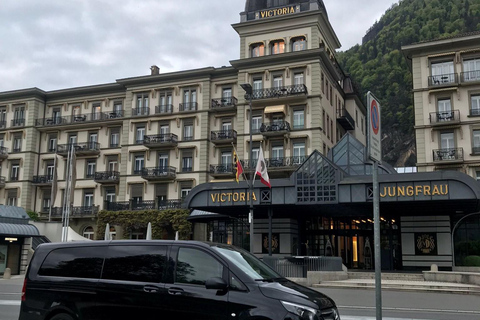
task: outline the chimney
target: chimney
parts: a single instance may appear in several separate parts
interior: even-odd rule
[[[150,69],[151,71],[151,75],[159,75],[160,70],[158,66],[154,65],[153,66],[152,65]]]

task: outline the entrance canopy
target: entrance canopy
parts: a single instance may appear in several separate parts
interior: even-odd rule
[[[27,237],[36,236],[40,236],[40,234],[38,230],[34,225],[26,224],[18,224],[4,223],[0,223],[0,235],[5,236],[20,236]]]

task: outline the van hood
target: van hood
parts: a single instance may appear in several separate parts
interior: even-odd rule
[[[308,288],[286,279],[278,280],[279,281],[258,283],[259,288],[263,295],[270,298],[307,305],[311,305],[313,308],[313,304],[319,309],[335,307],[334,301],[329,297],[317,291]]]

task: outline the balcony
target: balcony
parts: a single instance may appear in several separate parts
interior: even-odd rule
[[[167,134],[149,135],[144,136],[143,145],[149,148],[170,148],[174,147],[178,145],[178,137],[176,134],[170,133],[165,133]]]
[[[219,178],[226,178],[235,176],[235,172],[234,165],[232,164],[212,164],[214,165],[210,165],[210,169],[209,172],[212,177]]]
[[[463,148],[449,148],[447,149],[440,149],[432,150],[433,152],[433,161],[435,162],[450,163],[455,162],[453,163],[463,162],[464,158],[463,152]]]
[[[234,130],[229,130],[211,131],[211,138],[210,138],[213,143],[217,145],[220,144],[226,144],[235,143],[237,140],[237,132]]]
[[[285,157],[269,158],[265,159],[265,162],[267,166],[267,169],[271,171],[278,170],[294,170],[304,162],[306,158],[306,156],[294,156],[292,157]]]
[[[474,70],[476,71],[462,72],[460,74],[460,78],[462,83],[476,83],[480,82],[480,70]]]
[[[214,111],[230,111],[235,109],[237,105],[238,101],[238,99],[234,97],[230,97],[228,98],[212,99],[211,102],[211,110]]]
[[[64,125],[83,124],[94,122],[123,118],[124,114],[123,110],[117,110],[112,112],[79,114],[70,116],[66,116],[60,117],[61,116],[45,118],[36,119],[35,126],[40,127],[47,127]]]
[[[198,110],[198,103],[196,102],[189,102],[185,103],[180,103],[179,107],[179,111],[181,112],[185,112],[194,111]]]
[[[78,218],[89,217],[93,217],[97,215],[99,211],[99,206],[91,205],[93,206],[76,206],[72,207],[72,209],[70,213],[70,218]],[[57,218],[62,218],[63,212],[63,208],[61,207],[53,207],[52,210],[52,217]]]
[[[4,176],[0,176],[0,188],[4,188],[5,186],[6,181]]]
[[[337,120],[340,125],[346,130],[354,130],[355,128],[355,122],[351,115],[349,113],[345,108],[337,108],[336,113],[337,111]]]
[[[308,93],[307,87],[305,85],[301,84],[302,85],[281,86],[273,88],[254,90],[251,95],[251,99],[254,100],[274,98],[283,98],[302,95],[307,95]],[[245,99],[248,100],[250,99],[250,95],[245,93]]]
[[[32,183],[33,185],[40,186],[48,186],[52,185],[53,179],[53,175],[36,175],[38,176],[33,176]]]
[[[460,111],[458,110],[451,110],[449,111],[433,112],[429,114],[430,124],[433,125],[447,125],[456,124],[460,122]]]
[[[132,116],[148,116],[150,112],[150,108],[148,107],[145,107],[141,108],[133,108],[132,111]]]
[[[160,210],[177,209],[181,208],[182,202],[184,202],[181,199],[177,200],[161,200],[157,201],[153,200],[145,200],[138,202],[133,200],[117,202],[113,202],[105,201],[105,210],[114,211],[137,210],[153,210],[155,209]]]
[[[450,73],[452,74],[446,74],[431,76],[428,77],[428,86],[431,87],[444,87],[448,86],[457,85],[458,83],[458,74],[454,73]]]
[[[169,104],[167,105],[160,105],[155,107],[155,114],[169,114],[173,113],[173,105]]]
[[[11,127],[13,128],[20,127],[24,127],[25,125],[25,119],[15,119],[11,120]]]
[[[0,146],[0,162],[8,157],[8,151],[7,153],[8,149],[6,147]]]
[[[149,181],[171,181],[175,179],[176,177],[176,167],[167,166],[165,167],[164,167],[143,168],[141,174],[142,178]]]
[[[103,172],[95,172],[94,179],[95,182],[105,184],[117,184],[119,183],[120,173],[117,171],[105,171]]]
[[[67,156],[69,151],[70,150],[72,145],[75,150],[75,152],[77,156],[93,155],[98,155],[100,152],[100,144],[96,142],[87,142],[83,143],[63,144],[61,144],[57,145],[57,154],[61,155],[62,156]]]
[[[277,122],[269,123],[262,123],[261,128],[260,126],[260,131],[263,135],[267,137],[270,136],[276,136],[283,135],[290,132],[290,126],[289,122],[285,121],[275,121]]]

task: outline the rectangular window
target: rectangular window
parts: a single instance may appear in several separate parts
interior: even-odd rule
[[[263,88],[263,81],[261,77],[256,77],[254,78],[253,79],[253,88],[254,92],[256,90],[262,90]]]
[[[92,106],[92,120],[100,120],[102,119],[101,108],[101,104],[99,103],[93,103]]]
[[[18,181],[19,179],[19,171],[20,167],[19,163],[15,162],[11,164],[11,169],[10,180],[13,181]]]
[[[479,154],[480,152],[480,130],[473,130],[472,134],[473,136],[473,148],[472,153],[477,154]]]
[[[89,144],[88,148],[91,150],[97,150],[99,148],[98,139],[98,133],[89,133],[89,139],[88,137]]]
[[[305,159],[305,143],[303,142],[294,142],[293,145],[293,163],[296,164],[302,164]]]
[[[145,133],[145,126],[143,125],[139,126],[137,126],[136,131],[136,144],[143,144]]]
[[[439,99],[437,103],[438,113],[437,117],[438,121],[449,121],[453,120],[454,115],[452,111],[451,103],[451,99]]]
[[[157,112],[160,113],[172,113],[173,111],[173,103],[172,92],[166,91],[160,93],[159,102],[159,107]]]
[[[278,40],[280,41],[273,41],[271,45],[271,54],[277,54],[284,53],[285,51],[285,44],[283,40]]]
[[[144,168],[144,155],[136,155],[134,159],[134,174],[138,174],[137,175],[142,173],[142,169]]]
[[[105,200],[109,202],[115,202],[116,200],[116,196],[115,189],[106,189],[105,192]]]
[[[181,195],[181,199],[183,200],[187,197],[191,190],[191,187],[186,186],[182,186],[180,194]]]
[[[96,161],[94,160],[87,160],[86,167],[86,178],[88,179],[92,179],[95,177],[96,167]]]
[[[188,150],[189,151],[185,150],[187,151],[183,151],[182,158],[182,172],[191,172],[193,169],[193,152]]]
[[[331,84],[330,86],[330,105],[333,106],[333,99],[334,101],[332,90],[333,88]]]
[[[452,132],[448,132],[444,133],[441,133],[441,149],[451,149],[455,148],[454,137],[454,133]]]
[[[432,83],[433,84],[438,84],[451,83],[455,81],[454,66],[453,61],[448,61],[446,62],[436,63],[432,63],[431,67]]]
[[[149,114],[145,111],[149,110],[146,108],[149,108],[149,96],[148,92],[144,92],[146,93],[141,93],[137,94],[136,105],[136,115],[145,115]]]
[[[108,169],[111,173],[112,172],[118,171],[118,162],[115,158],[115,160],[109,160],[108,163]]]
[[[183,110],[180,111],[191,111],[196,110],[197,102],[197,93],[196,89],[184,89],[183,94]]]
[[[48,148],[48,152],[56,152],[57,144],[57,136],[55,135],[50,135],[49,137]]]
[[[252,116],[252,133],[259,133],[262,123],[262,116],[260,115],[255,115],[257,116]]]
[[[25,124],[25,107],[23,106],[17,106],[19,107],[14,107],[14,116],[12,122],[12,126],[24,126]]]
[[[15,134],[13,139],[13,147],[12,151],[15,152],[21,152],[22,146],[22,135],[20,134]]]
[[[2,107],[1,109],[0,107],[0,128],[6,128],[6,108]]]
[[[111,129],[110,134],[110,148],[116,148],[120,146],[120,140],[119,142],[120,137],[120,133],[118,128],[114,128],[116,129]]]
[[[295,73],[294,76],[294,83],[292,83],[296,86],[299,86],[304,84],[304,73],[302,72],[298,72],[300,73]]]
[[[470,100],[471,110],[470,114],[473,115],[480,115],[480,95],[472,95]]]
[[[271,159],[275,159],[279,160],[283,159],[284,155],[284,150],[283,145],[275,145],[277,146],[273,146],[272,149]]]
[[[158,167],[161,168],[165,168],[169,166],[168,155],[169,154],[163,154],[163,153],[158,155]]]
[[[321,83],[322,93],[325,93],[325,89],[324,82],[325,81],[323,71],[321,74]]]
[[[327,116],[326,122],[327,128],[326,127],[327,131],[326,129],[327,138],[330,138],[330,118],[328,114]]]
[[[186,141],[193,140],[194,136],[193,129],[193,121],[191,120],[186,120],[184,121],[183,136],[183,140]]]
[[[278,88],[276,89],[283,87],[283,76],[274,76],[273,79],[273,88]]]
[[[113,104],[113,110],[116,116],[118,117],[122,116],[123,110],[123,105],[121,101],[115,101]]]
[[[232,152],[230,151],[222,151],[221,156],[221,164],[228,167],[228,166],[231,168],[233,162],[232,157]]]
[[[253,168],[255,168],[256,165],[258,160],[260,151],[259,147],[255,146],[252,149],[252,154],[250,166]]]
[[[232,124],[231,120],[223,120],[222,123],[222,132],[228,137],[231,133],[232,128]]]
[[[480,80],[480,59],[478,58],[474,58],[476,59],[464,60],[463,65],[463,80],[466,81],[476,81]]]
[[[53,161],[52,163],[48,163],[46,169],[46,174],[48,178],[48,181],[52,181],[53,179],[54,172],[54,168]]]
[[[293,128],[296,129],[303,129],[304,127],[304,110],[294,110],[293,113]]]
[[[92,207],[94,204],[94,200],[93,202],[94,196],[93,191],[89,190],[84,192],[84,199],[83,206],[86,207]]]

